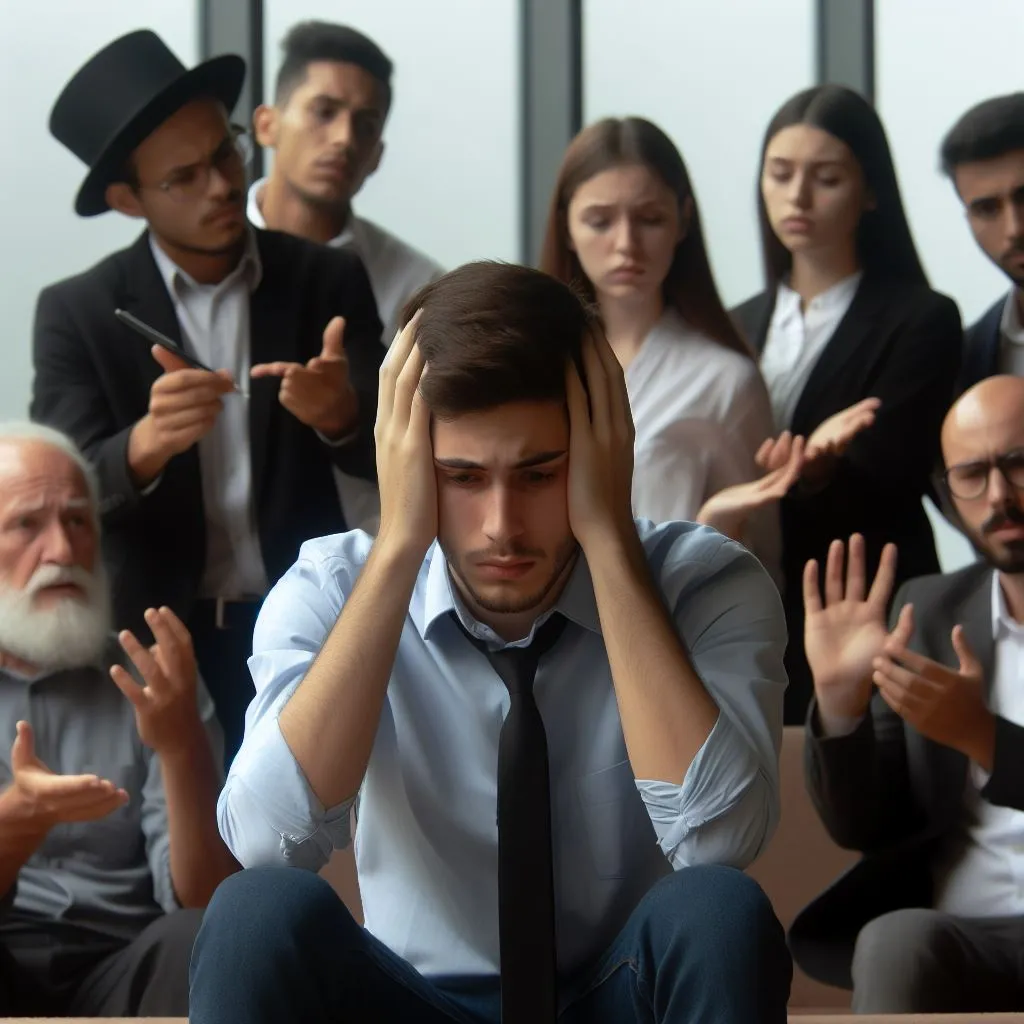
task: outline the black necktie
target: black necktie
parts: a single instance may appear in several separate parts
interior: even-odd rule
[[[471,636],[473,643],[483,649],[510,692],[510,706],[499,736],[497,805],[499,869],[499,939],[500,947],[502,1024],[554,1024],[557,1016],[556,950],[549,777],[546,732],[532,689],[539,659],[553,646],[567,623],[563,616],[555,614],[538,629],[530,646],[489,651],[482,642]]]

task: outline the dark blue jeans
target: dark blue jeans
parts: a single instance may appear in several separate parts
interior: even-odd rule
[[[244,871],[225,880],[211,901],[196,943],[191,966],[190,1024],[282,1024],[291,1020],[311,1024],[497,1024],[501,1020],[498,978],[424,978],[356,923],[328,884],[316,875],[294,868],[262,868]],[[704,866],[681,870],[659,881],[637,906],[612,946],[581,976],[565,980],[564,991],[573,995],[560,1016],[560,1024],[621,1024],[633,1021],[654,1024],[785,1024],[792,969],[783,931],[762,891],[747,875],[728,867]]]

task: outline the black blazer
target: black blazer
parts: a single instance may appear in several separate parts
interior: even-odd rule
[[[870,713],[856,731],[845,737],[821,739],[815,705],[811,706],[806,728],[805,767],[807,787],[826,827],[838,845],[864,853],[863,859],[796,917],[789,941],[797,962],[810,975],[829,984],[852,987],[850,966],[857,934],[868,921],[896,909],[932,906],[932,866],[962,811],[968,764],[966,756],[925,738],[896,715],[876,691]],[[994,660],[991,607],[992,569],[977,563],[954,574],[925,577],[903,586],[894,603],[892,625],[903,605],[913,601],[917,626],[911,648],[951,667],[959,665],[949,636],[954,625],[962,623],[968,643],[980,660],[989,687]],[[982,796],[993,804],[1024,810],[1024,728],[997,717],[994,767]]]
[[[116,625],[144,629],[141,615],[146,607],[166,604],[187,619],[206,561],[206,533],[198,452],[196,446],[171,460],[155,490],[144,496],[134,484],[126,462],[129,430],[147,412],[150,387],[161,372],[145,341],[113,316],[114,308],[124,308],[180,343],[181,333],[175,310],[144,233],[131,247],[111,255],[86,272],[46,288],[39,297],[34,328],[32,418],[66,432],[81,446],[98,471],[102,496],[103,550],[114,588]],[[346,317],[344,344],[360,403],[358,434],[351,444],[330,448],[279,404],[277,378],[250,381],[250,427],[253,495],[261,550],[271,584],[293,563],[303,540],[345,529],[331,464],[352,474],[375,479],[373,424],[376,412],[377,372],[385,351],[380,342],[382,329],[368,277],[358,257],[347,251],[323,247],[282,233],[256,231],[263,276],[250,301],[250,351],[252,364],[277,360],[304,362],[321,352],[323,328],[335,314]]]
[[[1001,325],[1003,312],[1006,302],[1005,295],[985,312],[983,316],[965,331],[962,368],[957,388],[958,395],[985,378],[998,374],[1001,342]]]
[[[787,722],[802,722],[810,694],[810,678],[803,656],[802,574],[807,561],[815,557],[822,565],[831,541],[860,531],[865,537],[868,571],[873,574],[886,541],[899,545],[898,582],[939,570],[932,531],[920,499],[932,490],[931,475],[939,455],[940,426],[952,399],[961,359],[962,327],[956,303],[922,285],[893,285],[865,274],[850,307],[814,367],[797,403],[792,424],[793,432],[807,436],[828,417],[867,397],[878,397],[883,401],[874,425],[852,441],[829,484],[817,494],[802,494],[795,490],[781,504],[785,601],[791,640],[786,662],[792,679],[787,697]],[[732,313],[757,353],[762,353],[776,298],[773,292],[757,295]]]

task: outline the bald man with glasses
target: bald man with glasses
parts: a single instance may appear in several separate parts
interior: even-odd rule
[[[805,570],[806,650],[816,689],[808,720],[807,782],[826,827],[841,845],[864,852],[860,863],[799,915],[789,936],[795,958],[814,978],[853,989],[853,1008],[860,1013],[973,1013],[1024,1011],[1024,786],[1024,378],[995,375],[973,386],[951,408],[941,431],[948,505],[983,560],[958,572],[914,579],[899,590],[886,621],[897,552],[889,545],[874,581],[866,580],[862,537],[834,541],[824,568],[824,598],[819,588],[819,567],[812,561]]]
[[[333,470],[375,481],[373,429],[382,330],[369,280],[358,256],[248,225],[244,207],[248,138],[228,120],[244,82],[245,62],[229,54],[187,69],[153,32],[139,30],[119,38],[91,58],[68,82],[50,114],[52,135],[89,167],[74,206],[86,218],[112,210],[146,224],[136,244],[40,294],[35,325],[32,417],[70,434],[94,465],[100,479],[105,559],[114,584],[116,625],[146,632],[139,610],[168,605],[187,623],[224,732],[228,761],[242,739],[244,712],[255,691],[246,666],[259,602],[293,561],[303,540],[347,529]],[[122,309],[181,348],[204,370],[145,340],[114,314]]]

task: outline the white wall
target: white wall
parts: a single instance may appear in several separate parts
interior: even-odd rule
[[[790,95],[814,83],[815,29],[813,0],[595,0],[586,0],[584,7],[584,115],[587,123],[606,116],[640,115],[655,122],[672,137],[688,165],[694,185],[717,282],[727,305],[733,305],[763,287],[755,204],[761,139],[772,114]]]
[[[965,110],[982,99],[1023,88],[1019,51],[1024,34],[1024,4],[1019,0],[884,0],[876,5],[876,103],[887,129],[912,230],[933,287],[956,299],[966,323],[974,321],[1009,285],[975,245],[960,204],[951,185],[938,170],[938,150],[942,137]],[[949,570],[968,563],[974,556],[964,539],[931,509],[943,569]]]
[[[194,63],[198,49],[196,4],[187,0],[146,0],[145,7],[137,0],[32,0],[26,3],[4,3],[4,27],[0,37],[0,92],[5,97],[0,112],[0,133],[4,140],[4,158],[0,163],[0,222],[4,227],[4,257],[0,283],[0,307],[4,318],[3,370],[0,374],[0,419],[26,416],[31,383],[31,330],[36,298],[41,287],[86,268],[105,255],[128,243],[138,233],[138,226],[112,213],[88,220],[76,217],[72,204],[86,168],[48,134],[49,110],[66,81],[91,55],[122,34],[140,27],[154,28],[186,64]]]
[[[450,268],[474,258],[518,259],[519,253],[520,212],[520,117],[518,0],[355,0],[343,4],[333,0],[265,0],[266,94],[270,98],[280,59],[280,40],[294,23],[311,18],[347,23],[372,37],[394,62],[394,104],[385,129],[386,153],[380,169],[364,186],[354,205],[360,214],[383,225]]]

